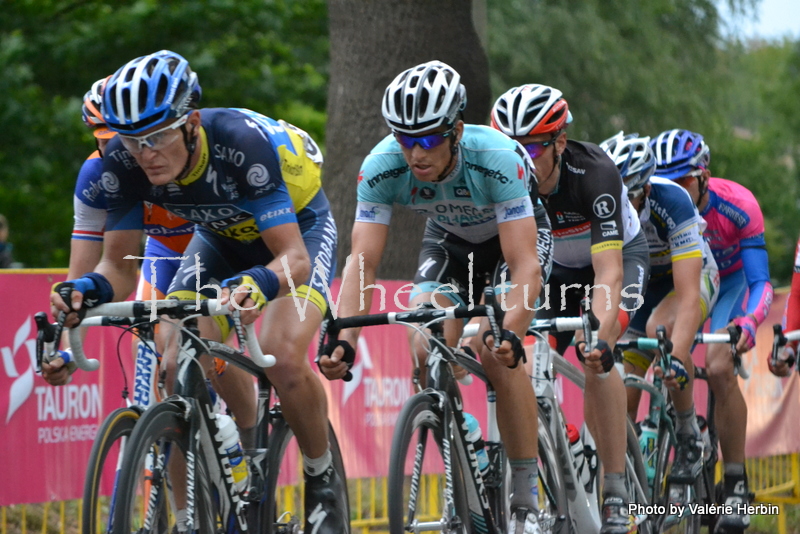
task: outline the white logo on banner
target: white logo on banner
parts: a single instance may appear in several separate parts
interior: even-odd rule
[[[15,333],[12,347],[1,347],[0,351],[2,355],[3,365],[6,375],[14,381],[8,391],[9,399],[8,411],[5,420],[7,425],[13,414],[25,403],[33,391],[36,344],[35,339],[27,339],[31,333],[31,318],[29,315]],[[14,358],[23,345],[28,350],[29,364],[24,371],[18,372]]]

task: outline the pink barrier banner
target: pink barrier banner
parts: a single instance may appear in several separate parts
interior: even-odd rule
[[[124,385],[116,348],[120,330],[105,328],[92,329],[86,340],[86,352],[103,363],[97,372],[75,372],[69,385],[58,387],[49,386],[35,371],[36,328],[33,317],[36,312],[49,310],[49,291],[53,283],[64,279],[65,275],[39,274],[7,274],[0,272],[0,302],[4,303],[0,333],[0,355],[3,365],[0,374],[0,416],[2,420],[2,435],[0,453],[3,482],[0,486],[0,506],[15,504],[73,499],[81,497],[88,456],[98,427],[109,412],[125,404],[120,394]],[[133,392],[130,336],[126,334],[120,346],[121,358],[127,374],[129,392]]]
[[[133,393],[131,345],[129,334],[119,344],[121,358],[116,357],[120,331],[112,328],[92,328],[86,339],[87,353],[103,362],[98,373],[76,372],[69,386],[51,387],[35,373],[35,325],[32,316],[39,311],[49,311],[48,292],[53,282],[64,279],[64,275],[29,273],[0,273],[0,298],[5,304],[0,332],[0,355],[3,364],[0,376],[0,416],[2,420],[2,444],[0,448],[4,483],[0,485],[0,506],[80,498],[89,453],[96,431],[108,413],[126,404],[121,396],[124,385],[119,359],[125,369],[128,390]],[[338,436],[349,477],[361,478],[387,475],[393,430],[404,402],[414,393],[411,380],[412,366],[408,344],[408,329],[398,325],[363,328],[351,383],[321,379],[329,397],[329,415]],[[747,454],[750,458],[797,451],[800,440],[800,426],[793,423],[800,417],[800,390],[797,373],[782,381],[769,374],[765,360],[771,345],[771,324],[780,321],[786,295],[778,294],[772,312],[758,336],[758,357],[753,351],[744,358],[752,378],[740,382],[749,407]],[[557,386],[567,419],[578,426],[582,423],[583,397],[576,387],[559,377]],[[466,409],[476,417],[486,431],[486,398],[484,385],[478,381],[462,388]],[[372,312],[400,310],[407,301],[407,292],[398,292],[407,282],[385,281],[380,283],[386,290],[385,306],[381,311],[377,292]],[[700,413],[705,411],[705,398],[696,398]],[[331,291],[338,302],[338,279]],[[308,352],[313,361],[316,349],[314,345]],[[694,361],[701,364],[703,355],[697,354]],[[576,361],[570,350],[567,358]]]

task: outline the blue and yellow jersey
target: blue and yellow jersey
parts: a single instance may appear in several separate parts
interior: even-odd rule
[[[143,229],[143,203],[150,203],[223,236],[247,243],[259,239],[261,231],[278,225],[297,221],[296,214],[306,207],[321,188],[322,155],[313,140],[303,131],[282,121],[277,121],[245,109],[214,108],[201,110],[201,122],[198,163],[183,179],[163,186],[153,186],[135,160],[118,139],[112,139],[107,148],[102,179],[109,209],[107,230]]]
[[[651,189],[640,217],[649,246],[651,267],[651,281],[672,274],[672,263],[689,258],[702,258],[705,264],[709,261],[713,261],[709,246],[703,237],[705,222],[699,214],[690,196],[684,188],[672,181],[654,177],[650,181]]]

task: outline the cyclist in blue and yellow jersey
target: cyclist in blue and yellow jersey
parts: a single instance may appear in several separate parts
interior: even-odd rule
[[[530,159],[516,142],[486,126],[465,125],[460,115],[466,104],[466,91],[456,71],[440,61],[430,61],[400,73],[385,90],[382,113],[391,131],[364,160],[359,174],[358,203],[352,235],[351,261],[344,269],[339,315],[350,316],[368,314],[373,290],[369,289],[360,295],[360,283],[373,284],[386,242],[394,202],[428,216],[409,306],[414,307],[431,302],[442,307],[479,301],[487,275],[495,275],[491,283],[498,285],[506,267],[513,283],[504,296],[506,310],[501,348],[491,349],[476,336],[472,342],[497,393],[498,425],[512,466],[511,532],[541,532],[537,519],[537,409],[535,396],[523,367],[516,364],[523,351],[520,341],[534,315],[534,307],[549,261],[549,225],[538,200]],[[329,379],[344,377],[348,367],[342,359],[345,351],[357,346],[358,329],[344,330],[331,357],[322,356],[319,364]],[[453,320],[444,327],[447,342],[455,346],[463,324]],[[412,352],[422,362],[426,353],[416,337]],[[489,329],[485,318],[480,331]]]
[[[83,306],[124,299],[136,285],[136,262],[123,258],[137,254],[144,226],[144,203],[150,202],[198,225],[183,255],[188,258],[180,265],[167,296],[194,300],[200,287],[201,298],[221,297],[224,304],[243,306],[242,321],[253,322],[267,302],[259,338],[263,352],[276,355],[278,363],[266,371],[280,396],[283,412],[296,437],[304,457],[306,532],[331,533],[349,532],[349,511],[344,508],[345,483],[332,466],[328,440],[327,405],[323,386],[307,361],[307,349],[326,311],[325,290],[335,267],[336,229],[321,183],[322,156],[313,140],[300,129],[245,109],[196,109],[201,93],[198,78],[183,57],[168,50],[131,60],[110,78],[103,92],[103,116],[108,127],[119,134],[106,146],[102,180],[109,208],[102,259],[94,272],[65,283],[74,290],[69,304],[53,293],[50,300],[56,310],[68,313]],[[231,365],[215,384],[235,416],[244,448],[253,447],[256,406],[252,381],[246,373]],[[198,324],[202,337],[223,340],[231,326],[227,319],[200,318]],[[230,294],[230,286],[248,284],[252,291]],[[167,366],[168,374],[175,374],[174,356]],[[69,313],[68,325],[77,322]]]
[[[580,310],[580,299],[591,294],[593,311],[600,322],[596,346],[586,352],[582,332],[576,332],[577,352],[586,370],[584,414],[604,467],[602,534],[625,534],[633,527],[633,519],[628,512],[628,499],[624,481],[626,438],[625,390],[621,377],[614,366],[613,351],[615,344],[640,305],[649,269],[647,244],[635,212],[629,203],[617,167],[597,145],[567,139],[566,129],[572,120],[568,105],[560,90],[544,85],[530,84],[510,89],[497,100],[492,109],[492,125],[522,144],[533,160],[541,196],[553,229],[553,268],[547,285],[560,291],[537,313],[537,317],[576,316]],[[563,354],[573,336],[571,331],[554,335],[557,351]]]
[[[663,131],[650,142],[656,157],[656,176],[676,182],[687,190],[707,224],[704,233],[719,268],[720,280],[719,296],[710,316],[710,331],[724,333],[729,326],[739,326],[742,335],[736,348],[740,354],[750,350],[755,346],[757,328],[767,317],[773,296],[765,238],[764,218],[757,200],[751,191],[736,182],[710,176],[710,148],[701,134],[681,129]],[[723,495],[727,513],[721,513],[715,528],[715,534],[740,533],[748,527],[750,520],[747,506],[750,496],[745,467],[745,451],[747,416],[747,406],[734,371],[734,364],[729,348],[722,344],[712,344],[706,352],[706,364],[709,386],[715,397],[715,418],[725,470]]]
[[[700,216],[691,198],[684,189],[671,181],[652,177],[656,164],[649,137],[640,137],[636,134],[625,135],[621,132],[600,144],[617,166],[628,191],[628,197],[637,211],[648,241],[651,269],[643,304],[631,322],[625,337],[655,337],[657,326],[664,325],[673,345],[672,370],[665,376],[676,411],[678,443],[669,481],[677,483],[693,484],[702,466],[702,438],[696,417],[693,395],[694,368],[691,355],[695,334],[709,316],[717,298],[719,287],[718,269],[708,244],[702,236],[706,223]],[[643,377],[653,358],[651,353],[634,350],[624,352],[626,371]],[[635,421],[641,393],[638,388],[627,388],[629,416]]]

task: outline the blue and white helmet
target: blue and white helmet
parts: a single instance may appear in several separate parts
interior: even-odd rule
[[[125,134],[134,135],[170,119],[182,116],[190,109],[190,104],[200,101],[201,91],[197,76],[190,68],[187,60],[178,54],[167,50],[134,59],[119,69],[106,84],[103,96],[103,116],[108,127],[112,130]]]
[[[650,137],[639,138],[637,133],[625,135],[621,130],[614,136],[604,141],[599,145],[608,155],[616,165],[627,188],[631,192],[641,189],[648,181],[655,171],[656,161],[650,145]]]
[[[466,108],[466,89],[460,82],[460,75],[451,67],[441,61],[431,61],[409,69],[399,74],[386,88],[382,105],[382,113],[389,127],[394,131],[410,134],[428,130],[444,125],[450,126],[455,123],[459,112]]]
[[[661,133],[650,143],[656,158],[656,168],[655,175],[667,179],[674,180],[685,176],[698,168],[708,169],[710,161],[710,149],[703,139],[702,135],[687,130],[673,129]]]

